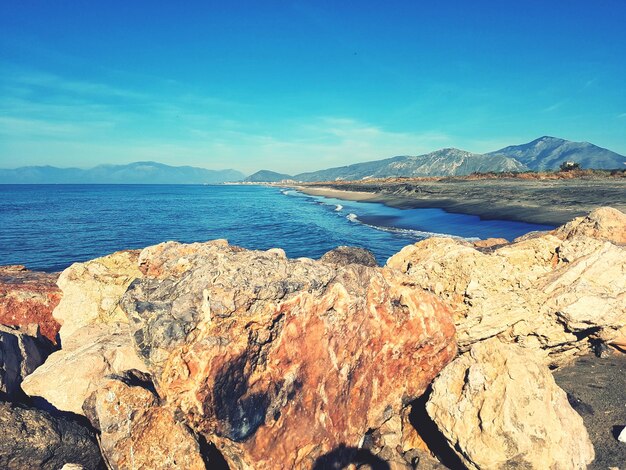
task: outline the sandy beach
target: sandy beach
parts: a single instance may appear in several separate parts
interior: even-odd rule
[[[544,180],[538,179],[528,180],[516,178],[473,179],[456,178],[433,180],[346,182],[300,184],[295,188],[309,195],[323,196],[355,201],[376,202],[399,208],[440,208],[450,212],[475,215],[485,219],[498,219],[550,225],[561,225],[575,217],[585,215],[597,207],[611,206],[626,212],[626,178],[589,178]]]

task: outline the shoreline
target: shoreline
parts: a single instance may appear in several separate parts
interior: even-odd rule
[[[626,212],[626,200],[622,194],[626,194],[626,182],[619,182],[608,185],[600,181],[561,181],[539,182],[495,180],[477,180],[479,181],[431,182],[421,182],[417,185],[406,184],[330,183],[322,185],[294,185],[290,187],[308,195],[321,196],[353,201],[381,203],[391,207],[402,209],[437,208],[447,212],[478,216],[484,220],[505,220],[553,226],[559,226],[577,217],[584,216],[596,208],[609,205]]]

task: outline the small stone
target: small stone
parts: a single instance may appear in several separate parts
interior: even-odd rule
[[[340,246],[324,254],[320,259],[321,262],[344,266],[351,264],[358,264],[371,267],[376,267],[378,264],[372,252],[363,248],[344,246]]]

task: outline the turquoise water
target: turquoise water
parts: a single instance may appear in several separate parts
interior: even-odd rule
[[[381,264],[390,256],[405,246],[434,233],[471,238],[503,237],[511,239],[533,230],[544,230],[552,227],[508,221],[481,220],[474,216],[447,213],[439,209],[397,209],[374,203],[363,203],[308,196],[292,190],[261,186],[144,185],[0,185],[0,265],[22,264],[31,269],[51,271],[62,270],[73,262],[82,261],[123,249],[139,248],[169,240],[188,242],[225,238],[234,244],[253,249],[283,248],[289,257],[317,257],[340,244],[369,248]]]

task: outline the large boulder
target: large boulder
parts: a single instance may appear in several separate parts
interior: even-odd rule
[[[601,207],[593,211],[584,217],[579,217],[574,219],[570,222],[552,231],[552,234],[563,239],[569,239],[578,236],[584,236],[612,242],[619,245],[626,245],[626,214],[616,209],[609,207]]]
[[[207,467],[201,454],[200,446],[192,432],[182,423],[177,421],[168,407],[160,406],[159,399],[154,390],[149,376],[138,371],[128,371],[118,376],[109,376],[101,385],[85,402],[84,409],[86,415],[94,426],[100,430],[100,447],[109,467],[114,470],[142,468],[149,469],[182,468],[192,470],[203,470]]]
[[[81,414],[84,401],[93,391],[99,389],[106,375],[118,374],[130,369],[146,370],[145,366],[134,350],[127,324],[96,324],[85,326],[74,332],[64,343],[64,347],[49,356],[45,363],[24,379],[21,387],[29,396],[44,400],[58,410]]]
[[[306,259],[288,260],[281,251],[257,252],[229,246],[225,241],[187,245],[171,242],[144,249],[138,261],[146,277],[132,282],[121,304],[130,319],[137,350],[150,369],[161,398],[195,430],[217,445],[233,469],[268,468],[311,468],[330,455],[337,459],[344,449],[358,449],[370,432],[401,415],[411,401],[422,394],[434,376],[455,356],[454,327],[446,307],[435,297],[423,291],[397,272],[354,264],[339,266]]]
[[[63,298],[53,313],[62,326],[59,332],[63,348],[51,355],[44,364],[27,377],[21,386],[27,394],[44,400],[60,410],[81,414],[83,402],[101,383],[107,375],[118,374],[130,369],[146,370],[144,363],[135,352],[126,316],[119,306],[120,299],[133,279],[142,275],[138,267],[138,251],[123,251],[82,263],[75,263],[60,275],[58,283],[63,293]]]
[[[9,327],[0,325],[0,397],[16,400],[24,398],[21,384],[25,377],[30,374],[45,361],[47,357],[53,350],[53,345],[48,339],[40,336],[38,326],[33,323],[29,328],[34,331],[25,331],[16,327]]]
[[[52,316],[52,312],[59,302],[61,297],[61,292],[56,283],[58,273],[49,273],[28,271],[24,266],[0,266],[0,324],[11,326],[28,327],[33,324],[38,325],[42,334],[55,344],[57,340],[57,335],[60,325]]]
[[[74,468],[96,469],[103,468],[101,456],[95,435],[89,428],[65,417],[54,416],[44,411],[24,406],[6,402],[0,402],[0,468],[10,470],[34,469],[57,470],[68,464],[73,464],[79,466]]]
[[[448,365],[434,381],[432,392],[426,406],[428,413],[466,466],[471,469],[511,468],[564,470],[585,468],[594,458],[594,451],[581,417],[571,408],[565,392],[557,386],[548,368],[531,353],[517,346],[503,343],[496,337],[476,344],[467,352]]]
[[[133,280],[141,275],[137,262],[139,251],[119,251],[118,252],[82,263],[75,263],[62,272],[57,282],[63,293],[62,299],[53,313],[55,319],[62,325],[60,334],[63,341],[77,330],[82,327],[92,323],[112,323],[127,322],[126,316],[118,307],[119,300]]]
[[[449,238],[431,238],[406,247],[388,260],[387,266],[408,274],[417,286],[431,291],[445,299],[452,307],[461,350],[466,350],[474,343],[497,335],[504,339],[544,353],[550,366],[559,366],[569,362],[573,356],[589,352],[592,341],[619,342],[623,340],[626,321],[626,247],[580,234],[564,237],[556,237],[556,233],[542,233],[483,253],[467,243]]]

